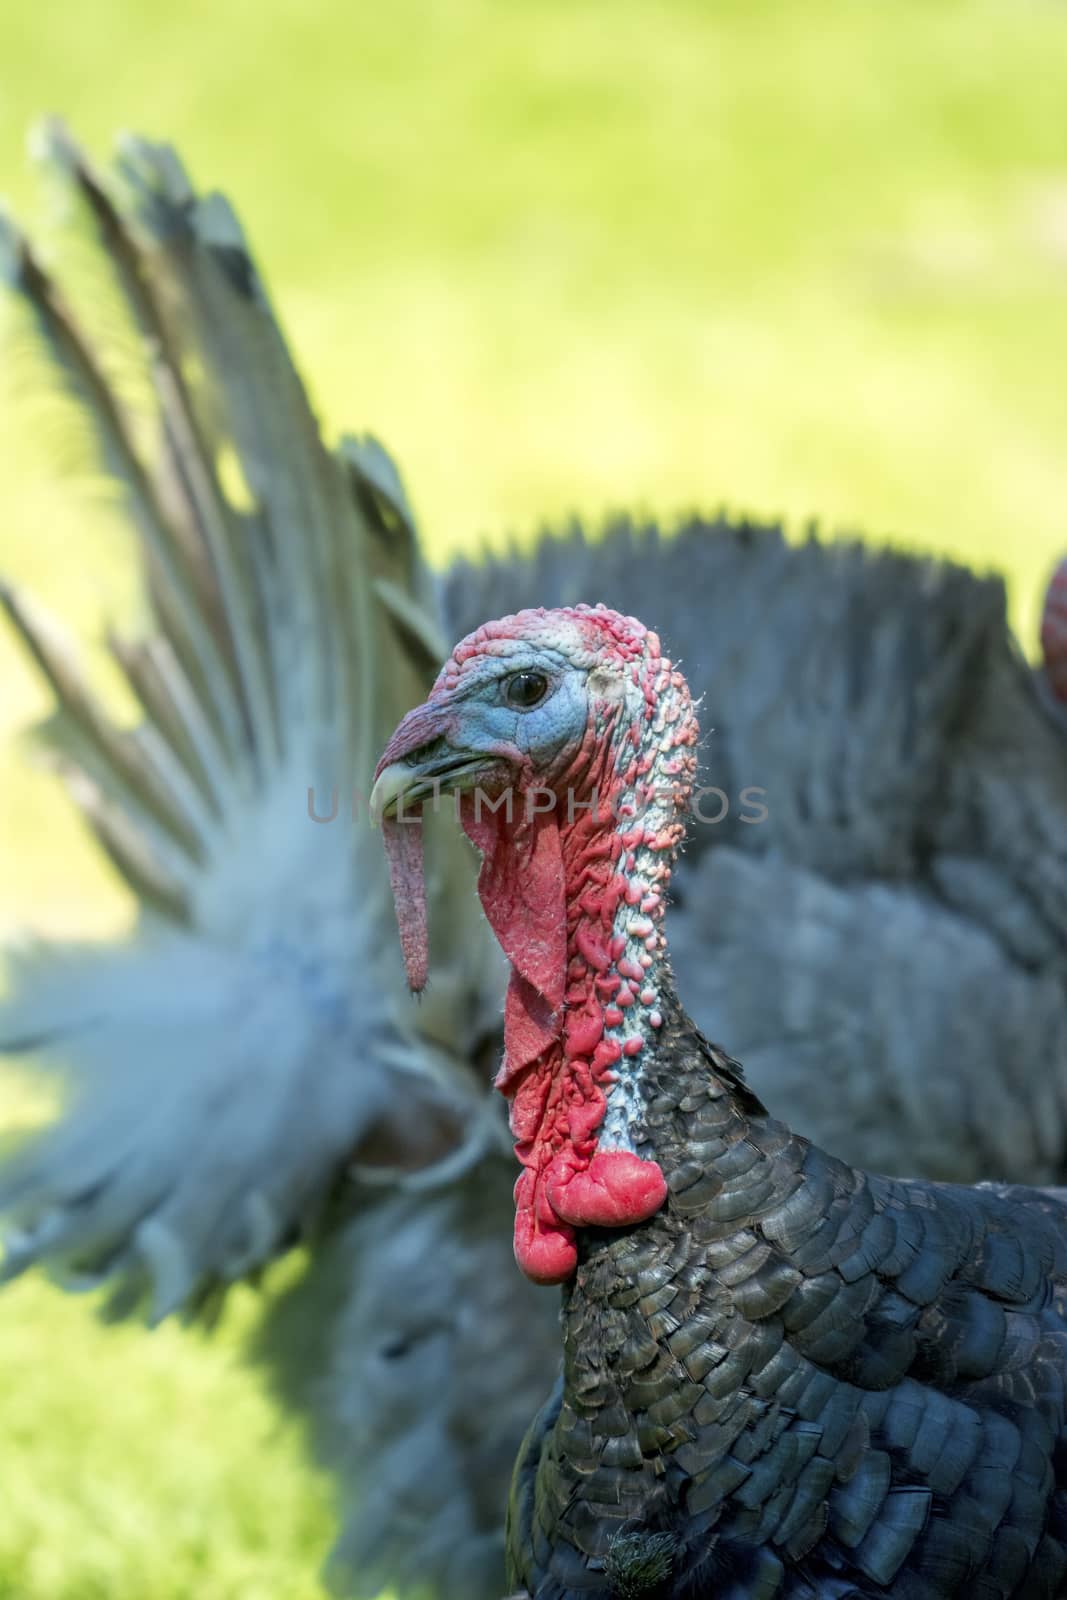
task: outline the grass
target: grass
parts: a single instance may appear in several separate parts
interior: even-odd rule
[[[39,204],[20,152],[26,124],[44,109],[61,109],[99,153],[120,125],[176,140],[195,173],[237,199],[328,426],[373,426],[400,457],[436,553],[550,516],[634,503],[662,512],[719,502],[884,537],[1009,571],[1015,620],[1030,646],[1042,579],[1067,537],[1067,140],[1061,108],[1067,72],[1067,10],[1054,0],[899,0],[891,8],[822,0],[800,7],[755,0],[610,1],[395,0],[387,9],[300,0],[169,5],[156,0],[0,9],[0,187],[25,216]],[[328,1493],[233,1352],[255,1304],[246,1296],[220,1341],[96,1327],[87,1307],[30,1282],[0,1299],[1,1599],[252,1600],[316,1595],[312,1572],[328,1535]],[[125,531],[102,509],[85,512],[56,470],[57,440],[9,407],[0,416],[0,567],[45,595],[85,634],[132,606]],[[75,828],[50,779],[25,767],[13,737],[46,702],[5,638],[0,643],[0,918],[62,932],[117,927],[130,910]],[[8,1090],[11,1119],[32,1113],[24,1090]]]
[[[91,1319],[83,1302],[63,1297],[36,1282],[9,1288],[0,1325],[0,1362],[5,1376],[0,1416],[4,1440],[3,1527],[0,1533],[0,1600],[169,1600],[192,1595],[204,1600],[319,1600],[316,1567],[331,1536],[329,1489],[309,1474],[293,1425],[281,1423],[256,1380],[234,1360],[233,1345],[256,1311],[249,1291],[230,1315],[223,1339],[210,1342],[166,1327],[148,1337],[138,1328],[107,1328]]]

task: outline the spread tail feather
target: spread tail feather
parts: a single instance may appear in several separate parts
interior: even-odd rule
[[[157,1317],[263,1262],[295,1236],[351,1162],[402,1170],[455,1155],[457,1141],[482,1138],[483,1087],[469,1066],[484,1020],[494,961],[469,892],[467,848],[448,828],[431,831],[430,899],[449,904],[449,942],[435,953],[435,989],[419,1009],[407,997],[398,950],[380,933],[390,913],[384,859],[364,807],[375,754],[400,713],[421,695],[443,649],[413,517],[396,468],[376,440],[347,438],[335,452],[325,445],[236,217],[221,195],[198,195],[171,149],[127,139],[116,176],[100,176],[59,124],[48,124],[41,142],[90,226],[142,348],[146,417],[111,378],[106,343],[18,227],[5,221],[0,260],[59,382],[81,411],[104,467],[121,490],[142,550],[151,624],[147,638],[112,637],[111,650],[143,714],[133,730],[117,726],[91,689],[63,632],[29,597],[4,589],[6,614],[55,695],[58,765],[76,803],[143,907],[138,931],[126,945],[38,950],[12,959],[12,993],[0,1009],[0,1051],[35,1050],[55,1060],[69,1091],[61,1119],[0,1167],[0,1208],[12,1219],[6,1273],[43,1261],[82,1281],[112,1281],[120,1309],[147,1297]]]

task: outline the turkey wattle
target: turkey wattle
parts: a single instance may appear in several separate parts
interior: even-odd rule
[[[913,1183],[865,1175],[769,1118],[733,1061],[701,1036],[676,999],[662,930],[667,883],[693,784],[698,730],[686,684],[643,625],[604,608],[528,611],[482,627],[457,646],[426,703],[402,720],[379,765],[375,798],[383,813],[409,973],[420,986],[426,970],[417,809],[429,796],[455,790],[462,825],[484,855],[478,892],[511,966],[500,1077],[523,1170],[516,1187],[516,1258],[530,1277],[563,1283],[563,1378],[526,1438],[514,1476],[508,1535],[509,1580],[540,1600],[612,1593],[684,1600],[893,1595],[932,1600],[963,1594],[1055,1600],[1067,1582],[1064,1378],[1067,1374],[1067,1206],[1049,1191]]]

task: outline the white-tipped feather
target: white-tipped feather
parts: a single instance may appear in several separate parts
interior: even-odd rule
[[[130,198],[122,206],[65,133],[53,126],[44,143],[91,221],[144,346],[156,408],[157,456],[143,460],[89,333],[24,239],[10,231],[13,284],[33,311],[59,376],[83,407],[106,464],[125,484],[142,538],[159,635],[113,647],[148,720],[131,734],[112,725],[50,621],[22,597],[8,596],[10,616],[58,695],[64,734],[61,765],[74,798],[147,909],[137,935],[124,947],[55,949],[13,964],[12,995],[0,1011],[0,1049],[32,1048],[57,1061],[69,1093],[61,1118],[0,1171],[0,1208],[11,1220],[8,1272],[40,1262],[82,1283],[110,1280],[124,1306],[146,1297],[154,1320],[259,1265],[298,1235],[353,1164],[407,1173],[413,1164],[394,1121],[383,1147],[378,1125],[404,1101],[418,1158],[463,1166],[482,1145],[484,1088],[469,1066],[497,964],[473,910],[453,951],[441,947],[431,1006],[412,1006],[395,942],[382,936],[391,916],[384,857],[364,805],[376,751],[399,715],[425,689],[438,634],[398,471],[376,441],[350,442],[343,457],[325,448],[233,212],[219,195],[197,200],[173,152],[127,140],[122,163]],[[471,869],[455,833],[436,831],[430,881],[454,905],[471,902],[454,887]],[[311,819],[307,795],[337,791],[337,817],[327,826]],[[228,459],[252,498],[237,504],[222,489]],[[420,1121],[452,1129],[428,1140]]]
[[[154,1287],[154,1316],[174,1308],[209,1281],[238,1277],[276,1252],[315,1212],[393,1099],[407,1098],[416,1115],[426,1075],[436,1069],[436,1093],[457,1095],[453,1062],[411,1037],[399,990],[369,956],[357,915],[325,917],[321,906],[293,904],[293,927],[245,939],[234,919],[231,941],[212,942],[162,925],[126,949],[53,949],[15,967],[14,998],[0,1014],[0,1048],[56,1051],[71,1103],[59,1123],[8,1162],[0,1179],[0,1207],[14,1222],[18,1240],[13,1259],[20,1270],[38,1261],[101,1276],[143,1275]]]

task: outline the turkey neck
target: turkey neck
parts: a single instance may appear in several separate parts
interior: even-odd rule
[[[566,1282],[578,1262],[577,1232],[585,1227],[626,1228],[642,1222],[663,1205],[668,1187],[645,1128],[643,1084],[663,1031],[666,1004],[675,1005],[663,923],[671,867],[682,835],[692,782],[697,731],[685,681],[658,655],[648,683],[634,673],[633,692],[601,706],[579,751],[565,753],[558,770],[521,790],[522,817],[502,839],[500,826],[490,835],[469,821],[468,830],[484,850],[481,898],[513,965],[505,1016],[505,1054],[497,1085],[511,1102],[510,1119],[522,1172],[516,1186],[515,1250],[519,1264],[537,1282]],[[534,794],[547,797],[542,810],[530,802]]]
[[[666,1179],[667,1201],[652,1217],[626,1230],[584,1229],[577,1235],[578,1264],[562,1292],[563,1381],[530,1435],[529,1456],[517,1464],[509,1526],[509,1573],[532,1584],[527,1551],[547,1561],[529,1516],[535,1498],[525,1476],[536,1467],[536,1521],[551,1532],[552,1549],[572,1549],[599,1571],[616,1536],[629,1529],[673,1529],[685,1499],[695,1421],[721,1430],[721,1451],[705,1453],[698,1466],[712,1465],[759,1423],[767,1404],[750,1390],[747,1374],[771,1365],[782,1342],[781,1327],[752,1302],[753,1282],[770,1298],[776,1293],[779,1266],[750,1223],[753,1216],[787,1200],[797,1183],[806,1145],[768,1116],[732,1061],[704,1041],[668,991],[658,1043],[643,1078],[639,1146],[654,1155]],[[699,1504],[706,1526],[713,1524],[725,1492],[716,1479],[714,1495]],[[751,1270],[763,1251],[769,1258],[763,1274]]]

